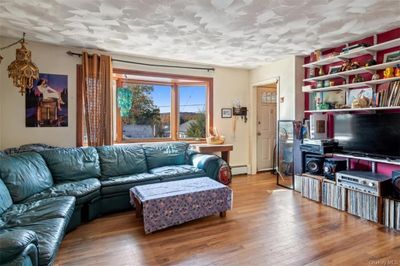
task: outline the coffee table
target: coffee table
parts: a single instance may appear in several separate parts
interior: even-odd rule
[[[181,224],[189,221],[219,213],[221,217],[225,217],[226,211],[232,209],[232,202],[233,194],[230,188],[222,184],[207,177],[196,178],[136,186],[130,189],[131,204],[135,206],[136,210],[136,217],[143,217],[144,226],[144,230],[146,234],[175,225]]]

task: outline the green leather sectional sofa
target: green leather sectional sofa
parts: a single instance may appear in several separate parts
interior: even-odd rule
[[[129,196],[129,189],[136,185],[207,176],[218,181],[220,169],[227,166],[223,160],[214,155],[199,154],[188,149],[188,143],[175,143],[143,144],[78,148],[65,148],[53,149],[37,152],[29,152],[6,156],[0,154],[0,265],[52,265],[64,234],[80,225],[84,221],[89,221],[103,214],[130,209]]]

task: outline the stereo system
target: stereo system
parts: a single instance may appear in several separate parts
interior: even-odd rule
[[[302,152],[319,154],[322,155],[328,153],[332,153],[338,150],[339,150],[338,143],[338,142],[332,139],[317,140],[309,139],[304,139],[303,144],[300,145],[300,149]]]
[[[329,179],[331,180],[335,180],[335,175],[337,172],[347,170],[347,161],[346,159],[332,158],[326,158],[324,162],[324,176]]]
[[[400,170],[397,170],[392,172],[392,181],[393,193],[396,198],[400,198]]]
[[[357,191],[369,194],[375,196],[382,196],[389,195],[392,187],[391,182],[391,178],[384,175],[371,172],[361,171],[342,171],[336,173],[336,182],[338,186]]]
[[[322,175],[323,173],[323,168],[325,157],[320,155],[315,155],[307,154],[305,157],[305,170],[311,174],[318,175]]]

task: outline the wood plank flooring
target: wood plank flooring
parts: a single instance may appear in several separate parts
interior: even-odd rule
[[[231,186],[234,192],[233,210],[228,212],[226,218],[221,218],[217,215],[184,224],[148,235],[144,234],[142,222],[136,218],[134,211],[125,212],[106,216],[83,225],[68,234],[63,241],[55,265],[188,265],[192,266],[201,265],[400,265],[400,234],[375,224],[300,197],[299,193],[275,186],[276,178],[270,174],[264,173],[252,176],[235,176]]]

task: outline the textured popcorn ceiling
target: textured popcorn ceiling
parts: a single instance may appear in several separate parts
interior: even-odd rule
[[[127,0],[0,0],[0,32],[2,36],[20,37],[23,30],[27,33],[27,39],[49,43],[99,49],[130,54],[219,65],[251,68],[283,57],[289,54],[304,54],[316,49],[332,46],[367,35],[400,26],[400,0],[220,0],[199,0],[195,1],[173,0],[143,0],[139,1]]]

